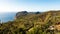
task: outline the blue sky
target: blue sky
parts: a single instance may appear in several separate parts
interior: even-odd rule
[[[3,11],[1,12],[12,11],[10,12],[14,11],[12,12],[19,11],[25,11],[23,10],[30,11],[42,11],[55,10],[60,10],[60,0],[0,0],[0,12]]]

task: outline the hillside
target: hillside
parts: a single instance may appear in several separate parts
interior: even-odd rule
[[[60,34],[60,11],[51,11],[40,13],[41,12],[36,12],[32,13],[31,11],[31,13],[24,11],[23,12],[19,12],[17,13],[15,18],[17,18],[13,21],[8,21],[10,22],[0,24],[0,34]]]

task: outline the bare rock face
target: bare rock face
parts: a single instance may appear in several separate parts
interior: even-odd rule
[[[40,12],[32,12],[23,11],[16,13],[16,18],[19,18],[21,16],[26,16],[28,14],[40,14]]]
[[[18,18],[18,17],[27,15],[29,13],[27,11],[24,11],[16,13],[16,18]]]
[[[40,14],[40,12],[36,12],[35,14]]]

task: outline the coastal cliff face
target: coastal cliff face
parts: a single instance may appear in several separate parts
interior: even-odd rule
[[[29,15],[34,14],[40,14],[40,12],[32,12],[23,11],[16,13],[16,18],[18,18],[22,16],[25,16],[31,14]]]
[[[29,13],[27,11],[24,11],[16,13],[16,18],[18,18],[18,17],[27,15]]]
[[[24,12],[20,12],[16,13],[16,20],[7,22],[2,24],[0,24],[0,34],[55,34],[56,32],[56,34],[60,33],[60,11],[51,11],[40,13],[42,12],[32,12],[22,11]]]

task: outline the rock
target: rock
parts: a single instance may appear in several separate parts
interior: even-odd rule
[[[40,12],[36,12],[35,14],[40,14]]]
[[[30,15],[37,14],[35,15],[40,14],[42,13],[40,12],[32,12],[23,11],[16,13],[16,18],[19,18],[21,16],[25,16],[29,14]]]
[[[18,18],[18,17],[27,15],[29,13],[27,11],[24,11],[16,13],[16,17]]]

